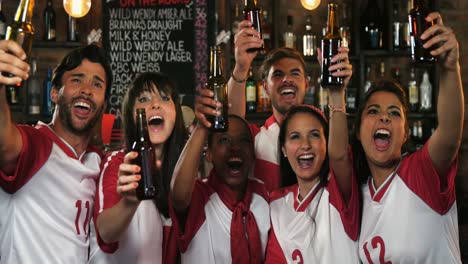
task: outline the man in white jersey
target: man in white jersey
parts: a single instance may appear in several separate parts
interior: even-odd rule
[[[100,120],[112,80],[111,70],[102,49],[94,45],[89,45],[72,51],[62,60],[54,71],[53,86],[50,96],[55,108],[51,123],[47,124],[40,122],[34,127],[15,124],[11,119],[10,110],[5,98],[5,85],[15,84],[28,78],[29,66],[24,60],[26,56],[21,47],[13,41],[0,41],[0,72],[12,73],[15,77],[0,76],[0,212],[0,263],[83,263],[87,262],[89,242],[88,234],[97,180],[100,169],[101,155],[97,149],[89,146],[93,127]]]

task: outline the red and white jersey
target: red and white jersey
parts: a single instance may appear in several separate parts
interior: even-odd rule
[[[231,246],[231,238],[230,231],[232,215],[232,211],[225,205],[218,194],[209,184],[209,178],[196,181],[189,208],[187,214],[184,233],[179,232],[179,246],[181,253],[181,263],[202,263],[206,264],[227,263],[232,263]],[[256,180],[250,179],[248,184],[252,184],[254,190],[249,208],[255,218],[259,231],[262,249],[262,256],[264,256],[267,242],[268,232],[270,228],[269,211],[268,199],[263,185]],[[171,215],[175,229],[179,226],[179,220],[172,208]]]
[[[333,175],[327,187],[322,187],[318,182],[301,202],[298,198],[299,188],[298,184],[277,190],[271,194],[270,211],[272,225],[268,242],[266,258],[266,263],[360,263],[358,252],[358,245],[357,238],[359,227],[359,194],[356,180],[353,180],[353,188],[351,197],[347,206],[344,202]]]
[[[100,170],[101,154],[95,149],[90,148],[78,158],[72,147],[54,133],[45,123],[40,123],[35,127],[17,125],[23,139],[23,146],[16,167],[14,175],[6,175],[0,171],[0,247],[1,263],[87,263],[89,243],[88,237],[89,225],[92,214],[96,185]]]
[[[264,125],[260,128],[253,124],[250,125],[251,131],[254,137],[254,143],[256,160],[254,173],[255,177],[263,181],[267,190],[272,191],[278,189],[280,186],[280,175],[278,149],[278,140],[280,128],[273,115],[266,120]]]
[[[436,171],[430,158],[426,143],[424,147],[416,152],[404,158],[394,173],[376,190],[371,179],[363,188],[363,210],[362,223],[359,244],[359,252],[361,260],[366,263],[461,263],[458,232],[457,209],[455,195],[455,178],[457,166],[457,161],[452,164],[449,175],[442,175],[442,180]]]
[[[91,251],[89,263],[97,264],[138,263],[163,263],[163,252],[164,231],[169,233],[172,225],[170,218],[166,218],[160,214],[152,200],[145,200],[140,203],[127,229],[122,235],[118,242],[108,244],[104,243],[96,233],[94,227],[91,233]],[[120,201],[121,197],[117,190],[117,185],[119,166],[124,160],[125,152],[121,151],[115,151],[106,157],[103,162],[101,175],[96,196],[94,222],[95,223],[99,214],[105,209],[111,208]],[[176,240],[174,239],[172,249],[176,251]],[[165,263],[170,263],[169,258]]]

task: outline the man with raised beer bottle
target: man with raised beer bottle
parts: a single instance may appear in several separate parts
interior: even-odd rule
[[[1,40],[0,45],[0,72],[10,73],[13,77],[0,75],[0,212],[0,247],[1,263],[86,263],[88,256],[89,239],[88,235],[97,181],[100,172],[101,152],[89,145],[93,128],[100,119],[104,109],[106,99],[109,95],[112,76],[104,51],[95,45],[91,45],[71,51],[54,70],[53,87],[50,95],[55,108],[51,122],[47,124],[39,122],[35,127],[15,124],[11,118],[11,113],[5,97],[5,87],[28,79],[29,65],[25,62],[26,56],[25,52],[18,43],[10,40]]]

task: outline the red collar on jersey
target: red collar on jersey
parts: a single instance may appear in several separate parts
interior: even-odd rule
[[[225,205],[233,212],[232,217],[230,230],[231,238],[231,249],[232,263],[261,263],[262,259],[262,251],[259,230],[254,216],[250,209],[250,205],[252,197],[253,189],[251,184],[247,184],[245,194],[242,200],[238,201],[233,191],[223,182],[219,178],[216,174],[213,169],[210,173],[209,178],[209,182]]]

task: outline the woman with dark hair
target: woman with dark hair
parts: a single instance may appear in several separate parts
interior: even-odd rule
[[[403,146],[408,137],[407,105],[403,90],[397,85],[391,82],[380,82],[369,89],[364,96],[357,113],[353,147],[355,167],[362,180],[363,208],[361,230],[359,238],[359,253],[362,263],[461,263],[458,234],[457,211],[455,192],[455,177],[457,169],[457,153],[461,142],[464,111],[464,102],[460,71],[458,43],[452,30],[444,26],[439,13],[431,13],[426,17],[426,21],[436,23],[421,34],[421,39],[425,42],[424,47],[431,50],[431,54],[437,58],[440,69],[440,78],[437,108],[438,126],[422,148],[406,156],[402,151]]]
[[[143,73],[136,78],[130,86],[123,101],[122,110],[126,149],[111,153],[103,160],[94,213],[95,217],[95,223],[100,250],[91,253],[91,263],[174,263],[176,256],[176,246],[170,223],[168,201],[169,188],[174,167],[186,141],[187,135],[184,125],[178,92],[173,82],[165,75],[158,73]],[[130,150],[131,144],[137,140],[135,125],[136,108],[145,108],[148,122],[148,128],[150,139],[156,154],[156,159],[161,163],[158,184],[158,195],[153,201],[149,200],[141,201],[137,200],[135,191],[141,176],[139,175],[140,167],[131,163],[139,154]]]
[[[328,122],[324,114],[318,108],[307,105],[301,105],[291,109],[286,116],[281,126],[279,137],[279,145],[281,149],[280,166],[284,187],[271,193],[271,226],[267,250],[266,263],[359,263],[357,244],[357,238],[359,222],[359,196],[356,179],[351,174],[352,170],[338,170],[335,174],[333,169],[329,177],[329,158],[327,154],[328,128]],[[346,157],[347,143],[340,145]],[[334,155],[330,162],[331,166],[337,164],[336,160]],[[344,123],[347,117],[343,114]]]

